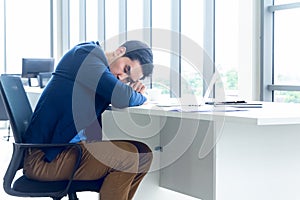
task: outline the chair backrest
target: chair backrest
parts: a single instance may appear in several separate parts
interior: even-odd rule
[[[5,120],[9,120],[9,119],[7,115],[6,108],[5,110],[4,103],[3,102],[1,92],[0,94],[0,120],[7,121]]]
[[[18,143],[22,143],[22,138],[25,133],[31,119],[32,113],[32,109],[30,104],[26,93],[21,80],[20,77],[12,76],[0,76],[0,91],[3,99],[4,105],[8,115],[13,133],[15,142]]]

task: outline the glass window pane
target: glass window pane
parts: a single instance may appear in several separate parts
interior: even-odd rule
[[[160,50],[154,51],[156,50],[153,51],[154,57],[154,64],[155,66],[153,72],[152,83],[152,87],[159,90],[160,93],[165,97],[169,97],[170,91],[170,56],[169,52],[159,51]],[[147,84],[147,88],[151,88],[148,86]]]
[[[239,14],[239,0],[216,0],[215,7],[215,64],[217,69],[221,75],[222,79],[225,89],[226,96],[229,97],[234,96],[235,98],[238,94],[238,83],[237,74],[239,62]]]
[[[77,44],[79,43],[79,19],[80,21],[79,14],[79,0],[74,0],[70,1],[70,47],[72,47]]]
[[[163,94],[169,97],[170,91],[170,76],[171,54],[173,52],[170,52],[171,48],[171,40],[169,47],[167,44],[163,49],[156,44],[161,44],[161,40],[165,40],[165,38],[161,38],[159,34],[155,34],[159,32],[159,31],[155,29],[166,29],[164,31],[171,30],[171,7],[172,0],[166,0],[162,1],[160,0],[152,0],[152,22],[153,32],[152,39],[153,49],[154,63],[155,67],[154,68],[152,81],[153,83],[153,88],[157,88],[157,89],[161,90],[162,94]],[[171,37],[171,31],[170,34]]]
[[[115,36],[117,36],[119,33],[119,0],[107,0],[109,1],[105,1],[105,11],[106,17],[105,15],[106,23],[106,40],[108,40]]]
[[[143,40],[144,38],[142,32],[143,31],[140,31],[136,32],[132,30],[141,29],[144,27],[143,22],[144,18],[143,7],[143,1],[139,0],[127,0],[127,29],[128,31],[132,31],[133,35],[129,34],[128,33],[127,39],[130,40],[132,39],[137,40]]]
[[[0,20],[0,44],[3,44],[0,47],[0,72],[1,74],[4,73],[4,47],[5,49],[4,43],[5,45],[4,40],[4,18],[5,20],[4,11],[4,1],[2,0],[0,0],[0,15],[1,13]]]
[[[54,57],[57,62],[60,60],[61,55],[59,55],[58,46],[58,35],[54,33],[56,33],[58,32],[57,30],[58,24],[57,26],[58,22],[57,15],[58,10],[56,9],[57,7],[57,1],[52,1],[53,3],[53,53]]]
[[[274,91],[274,102],[278,102],[291,103],[300,103],[300,92],[298,91]]]
[[[98,0],[87,0],[86,3],[86,40],[89,41],[97,41],[98,39],[98,26],[101,26],[99,25],[98,24]],[[109,3],[111,0],[105,2]],[[115,14],[117,13],[113,12],[111,12]],[[109,12],[109,10],[106,11]],[[112,23],[114,23],[113,21]],[[108,23],[107,25],[109,25]]]
[[[275,12],[274,21],[274,84],[300,85],[300,61],[299,56],[300,36],[299,38],[300,32],[300,27],[294,23],[286,23],[288,22],[292,22],[296,19],[300,19],[300,8],[296,8],[298,9],[293,9],[283,10]]]
[[[171,27],[171,5],[172,1],[170,0],[152,0],[152,24],[153,28],[169,29],[170,31]]]
[[[274,3],[274,5],[278,5],[285,4],[294,3],[298,1],[292,0],[275,0]]]
[[[7,36],[6,34],[7,42],[7,73],[21,73],[21,63],[23,57],[33,57],[37,58],[42,57],[50,57],[50,1],[32,0],[10,0],[6,1],[7,17]]]
[[[203,96],[203,73],[199,71],[201,70],[196,69],[199,67],[193,65],[188,61],[187,61],[184,59],[182,59],[181,64],[182,69],[181,82],[181,87],[182,95],[183,97],[187,95],[194,95],[198,98]]]
[[[189,38],[199,45],[203,47],[203,24],[204,14],[203,7],[204,1],[202,0],[191,0],[187,1],[181,1],[181,30],[182,34]]]
[[[191,0],[189,1],[181,1],[181,29],[184,36],[181,41],[183,47],[187,42],[185,37],[199,47],[198,49],[194,49],[191,53],[200,54],[202,53],[203,45],[203,4],[203,0]],[[182,55],[181,67],[182,77],[181,83],[182,83],[181,87],[182,95],[190,94],[194,94],[198,96],[202,96],[202,82],[203,78],[202,73],[202,66],[192,66],[198,63],[194,60],[183,60],[186,56],[190,57],[192,55]]]

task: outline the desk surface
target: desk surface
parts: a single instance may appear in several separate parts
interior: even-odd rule
[[[263,104],[261,108],[246,108],[242,111],[236,111],[224,112],[220,111],[208,112],[185,112],[171,111],[167,108],[159,107],[153,104],[149,103],[145,105],[123,109],[112,109],[117,111],[126,112],[126,111],[132,113],[159,116],[174,117],[178,118],[193,119],[210,120],[223,119],[227,122],[231,122],[248,123],[259,125],[281,125],[296,124],[300,124],[300,104],[277,103],[273,102],[258,102]]]
[[[300,104],[288,103],[266,102],[250,102],[253,103],[262,103],[262,108],[244,108],[239,111],[219,111],[223,109],[217,108],[212,112],[204,111],[206,112],[188,112],[170,111],[170,107],[159,107],[151,102],[145,105],[123,109],[112,109],[117,111],[148,115],[159,116],[172,117],[188,119],[213,120],[224,120],[228,122],[248,123],[258,125],[285,125],[300,124]],[[39,87],[26,87],[26,93],[40,95],[43,89]]]

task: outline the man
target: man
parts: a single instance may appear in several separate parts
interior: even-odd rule
[[[66,53],[59,62],[53,75],[42,94],[35,109],[32,119],[26,132],[24,140],[29,143],[80,143],[83,151],[80,166],[74,176],[74,180],[96,180],[105,176],[103,184],[99,192],[102,200],[123,200],[132,199],[141,181],[149,169],[152,161],[152,153],[149,147],[141,142],[133,141],[101,141],[101,115],[110,103],[112,107],[121,108],[140,105],[147,101],[144,95],[145,87],[140,80],[152,73],[153,67],[153,55],[151,50],[145,43],[138,41],[128,41],[112,52],[104,52],[98,42],[83,43],[76,46]],[[25,156],[24,167],[24,174],[30,178],[47,181],[52,180],[65,180],[69,178],[75,162],[76,154],[73,149],[30,149]]]

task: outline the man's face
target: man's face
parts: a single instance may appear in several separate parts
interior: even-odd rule
[[[142,68],[139,62],[140,61],[135,60],[133,61],[127,57],[120,57],[110,64],[110,70],[113,75],[118,79],[124,83],[131,83],[136,82],[142,78],[143,76]]]

